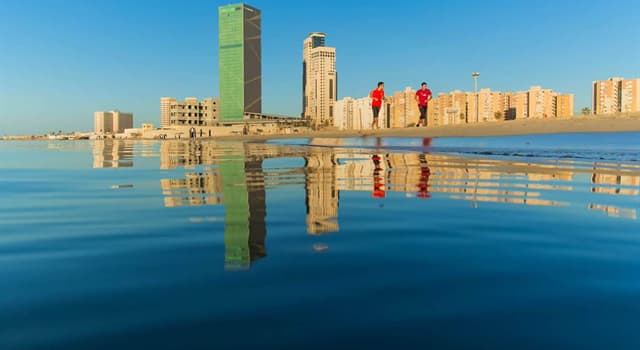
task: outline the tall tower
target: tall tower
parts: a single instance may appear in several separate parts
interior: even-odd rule
[[[326,34],[322,33],[312,33],[304,40],[303,47],[303,117],[307,119],[311,120],[313,126],[317,127],[327,125],[333,125],[335,103],[337,98],[336,48],[325,47],[325,42]]]
[[[220,94],[220,120],[224,122],[243,121],[244,112],[262,114],[261,75],[261,11],[245,4],[235,4],[219,7],[219,72]]]

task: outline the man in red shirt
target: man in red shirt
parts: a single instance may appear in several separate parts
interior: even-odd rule
[[[418,105],[420,112],[420,119],[416,125],[416,127],[420,127],[420,121],[426,128],[427,124],[428,104],[432,97],[432,92],[427,87],[427,83],[423,82],[421,85],[421,89],[416,92],[416,101]]]
[[[378,122],[379,115],[385,95],[384,92],[384,82],[379,82],[377,88],[372,91],[370,95],[371,100],[371,104],[373,112],[373,121],[371,127],[373,129],[379,129]]]

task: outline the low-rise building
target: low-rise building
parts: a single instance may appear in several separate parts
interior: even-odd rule
[[[207,98],[201,101],[196,98],[187,98],[183,101],[178,101],[177,99],[169,97],[163,97],[160,102],[161,106],[161,127],[166,128],[176,126],[217,126],[220,114],[219,109],[219,100],[215,98]]]

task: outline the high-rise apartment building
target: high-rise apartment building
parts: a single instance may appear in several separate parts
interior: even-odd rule
[[[410,87],[407,87],[404,91],[396,92],[393,96],[390,117],[390,128],[403,128],[410,125],[414,125],[418,122],[420,115],[416,100],[415,101],[416,91]],[[431,104],[430,110],[433,105],[434,104]]]
[[[335,103],[337,99],[336,49],[325,46],[326,33],[312,33],[304,40],[303,47],[303,117],[311,121],[312,126],[316,127],[333,125]]]
[[[619,112],[621,108],[620,93],[623,78],[611,78],[604,81],[597,81],[593,83],[593,108],[592,112],[595,114],[611,114]]]
[[[262,105],[261,52],[261,12],[257,9],[244,4],[236,4],[219,7],[219,57],[220,101],[220,118],[222,122],[238,122],[243,120],[245,113],[262,114]]]
[[[174,98],[166,97],[161,99],[161,108],[163,127],[180,126],[216,126],[220,120],[219,99],[209,98],[199,101],[195,98],[187,98],[183,101],[179,101]],[[169,124],[165,126],[164,120],[169,118]]]
[[[636,112],[640,112],[640,79],[632,79],[630,80],[624,80],[621,82],[620,107],[621,112],[625,113]]]
[[[529,108],[529,95],[527,91],[522,91],[511,94],[509,102],[509,118],[513,113],[513,119],[524,119],[528,118]]]
[[[555,97],[553,91],[549,89],[544,89],[539,86],[532,86],[528,92],[529,97],[528,112],[528,118],[533,118],[537,119],[554,117],[556,114],[556,110]]]
[[[161,128],[167,128],[171,126],[171,104],[178,101],[174,98],[168,97],[164,97],[160,99],[161,111],[161,118],[160,122]]]
[[[124,133],[125,129],[129,129],[133,128],[133,113],[125,113],[117,111],[112,111],[108,112],[94,112],[94,132],[97,134],[117,134]]]
[[[574,115],[574,94],[556,94],[556,117],[570,117]]]

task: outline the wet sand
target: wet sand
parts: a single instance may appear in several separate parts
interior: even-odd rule
[[[491,122],[481,124],[414,128],[404,128],[357,131],[321,131],[305,134],[283,135],[258,135],[221,137],[217,139],[250,140],[285,139],[296,138],[333,138],[356,137],[477,137],[544,134],[573,133],[600,133],[623,132],[640,132],[640,112],[629,115],[624,115],[597,117],[576,117],[569,119],[538,119]]]

